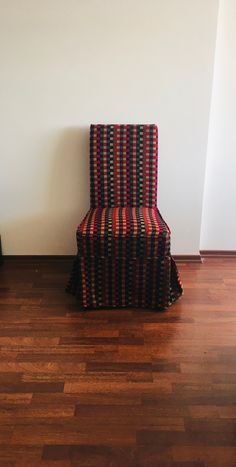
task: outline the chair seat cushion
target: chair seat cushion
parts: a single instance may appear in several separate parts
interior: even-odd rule
[[[78,248],[80,256],[101,257],[120,257],[129,259],[132,258],[144,257],[148,258],[159,257],[164,254],[168,254],[168,250],[170,238],[170,231],[160,214],[157,208],[143,207],[97,207],[89,210],[86,216],[78,228],[77,233]]]

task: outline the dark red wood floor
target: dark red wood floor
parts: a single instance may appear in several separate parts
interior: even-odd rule
[[[8,260],[0,269],[0,454],[0,466],[13,466],[146,467],[236,467],[236,260],[230,259],[206,259],[203,264],[179,264],[186,295],[166,312],[160,313],[139,310],[79,311],[74,297],[63,293],[71,265],[69,261],[28,262]]]

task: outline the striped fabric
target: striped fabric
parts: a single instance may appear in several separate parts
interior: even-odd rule
[[[182,287],[175,263],[170,253],[170,230],[157,209],[157,174],[158,134],[157,125],[90,125],[90,173],[91,177],[90,190],[91,208],[78,228],[77,233],[78,254],[75,259],[71,276],[67,290],[78,296],[84,308],[137,306],[161,310],[165,309],[182,294]]]

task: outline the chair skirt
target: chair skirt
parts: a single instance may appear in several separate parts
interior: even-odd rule
[[[127,306],[147,308],[158,310],[163,310],[167,308],[183,294],[182,286],[175,263],[171,255],[164,256],[157,258],[125,258],[103,257],[89,257],[77,255],[74,261],[73,268],[69,283],[67,287],[67,291],[77,296],[83,308],[127,307]]]

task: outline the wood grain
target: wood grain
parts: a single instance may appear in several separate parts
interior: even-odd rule
[[[0,467],[12,466],[146,467],[236,467],[236,258],[223,258],[205,258],[203,263],[182,262],[179,267],[185,290],[184,296],[167,311],[157,313],[146,310],[118,309],[82,312],[73,296],[65,294],[64,289],[71,266],[71,260],[42,260],[36,258],[5,261],[0,271]]]

